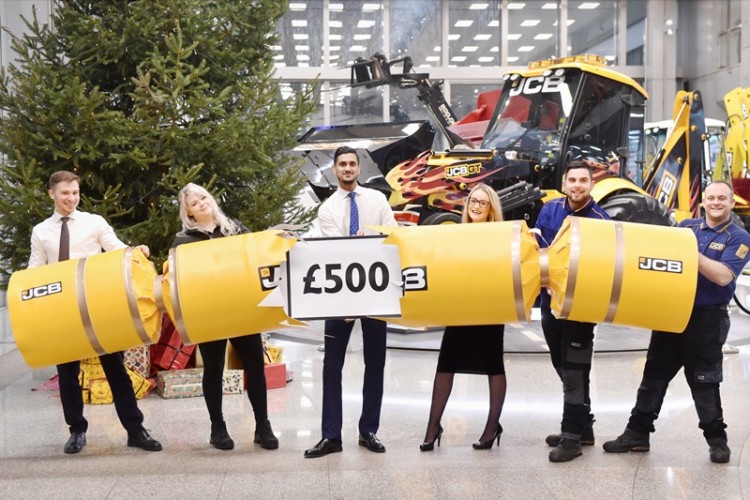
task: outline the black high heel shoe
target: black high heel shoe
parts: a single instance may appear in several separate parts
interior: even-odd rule
[[[434,450],[434,446],[436,441],[439,448],[440,444],[441,438],[444,430],[440,424],[438,430],[431,442],[425,442],[420,444],[419,448],[422,452]]]
[[[488,449],[492,448],[495,441],[497,441],[498,447],[500,439],[503,429],[500,423],[498,423],[497,430],[495,434],[491,439],[487,441],[483,441],[479,440],[471,445],[476,450]]]

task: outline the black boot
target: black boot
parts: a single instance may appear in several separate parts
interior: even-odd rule
[[[228,434],[225,424],[220,425],[212,425],[212,430],[210,440],[210,444],[216,448],[222,450],[230,450],[234,448],[234,442]]]
[[[254,438],[254,442],[260,444],[262,448],[270,450],[271,449],[277,449],[279,445],[278,439],[274,434],[269,420],[266,419],[256,422],[256,428]]]

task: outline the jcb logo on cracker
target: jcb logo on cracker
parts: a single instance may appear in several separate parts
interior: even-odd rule
[[[675,273],[682,273],[683,265],[682,261],[645,257],[639,257],[639,261],[638,265],[639,269],[653,271]]]
[[[445,167],[445,177],[448,178],[477,174],[481,172],[481,168],[482,168],[480,163],[476,163],[474,164]]]
[[[32,299],[60,293],[62,292],[62,286],[61,282],[55,282],[35,287],[22,291],[21,296],[22,301],[24,301]]]
[[[265,291],[275,288],[278,286],[280,279],[280,274],[279,265],[274,265],[270,266],[258,267],[259,276],[262,290]]]

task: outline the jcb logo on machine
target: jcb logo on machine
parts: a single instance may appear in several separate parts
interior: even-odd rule
[[[658,190],[656,198],[660,203],[668,206],[674,192],[676,184],[676,179],[672,176],[665,172]]]
[[[416,266],[402,269],[403,289],[405,291],[418,291],[427,290],[428,287],[427,282],[427,271],[426,266]]]
[[[657,258],[645,257],[639,257],[639,269],[643,270],[674,273],[682,273],[683,267],[683,262],[681,261]]]
[[[32,299],[51,295],[63,292],[62,291],[62,286],[61,282],[55,282],[35,287],[22,291],[21,296],[22,301],[24,301]]]
[[[445,167],[445,177],[448,178],[476,174],[480,173],[482,168],[480,163],[473,163],[475,164],[453,166]]]
[[[267,291],[275,288],[278,286],[280,279],[280,274],[279,265],[274,265],[270,266],[259,267],[258,269],[261,287],[262,291]]]

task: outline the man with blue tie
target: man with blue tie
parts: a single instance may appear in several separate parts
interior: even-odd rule
[[[358,151],[343,145],[334,152],[334,164],[332,168],[338,180],[338,189],[319,207],[318,216],[321,232],[324,237],[339,237],[375,234],[367,229],[367,225],[393,226],[397,225],[392,211],[384,195],[378,191],[358,185],[357,179],[360,172]],[[312,448],[305,451],[305,458],[315,458],[342,451],[342,373],[347,347],[354,324],[354,320],[326,320],[325,326],[323,377],[322,439]],[[385,452],[385,447],[377,437],[382,403],[384,370],[386,354],[386,322],[371,318],[361,318],[365,369],[363,387],[363,405],[359,425],[359,445],[378,453]]]

